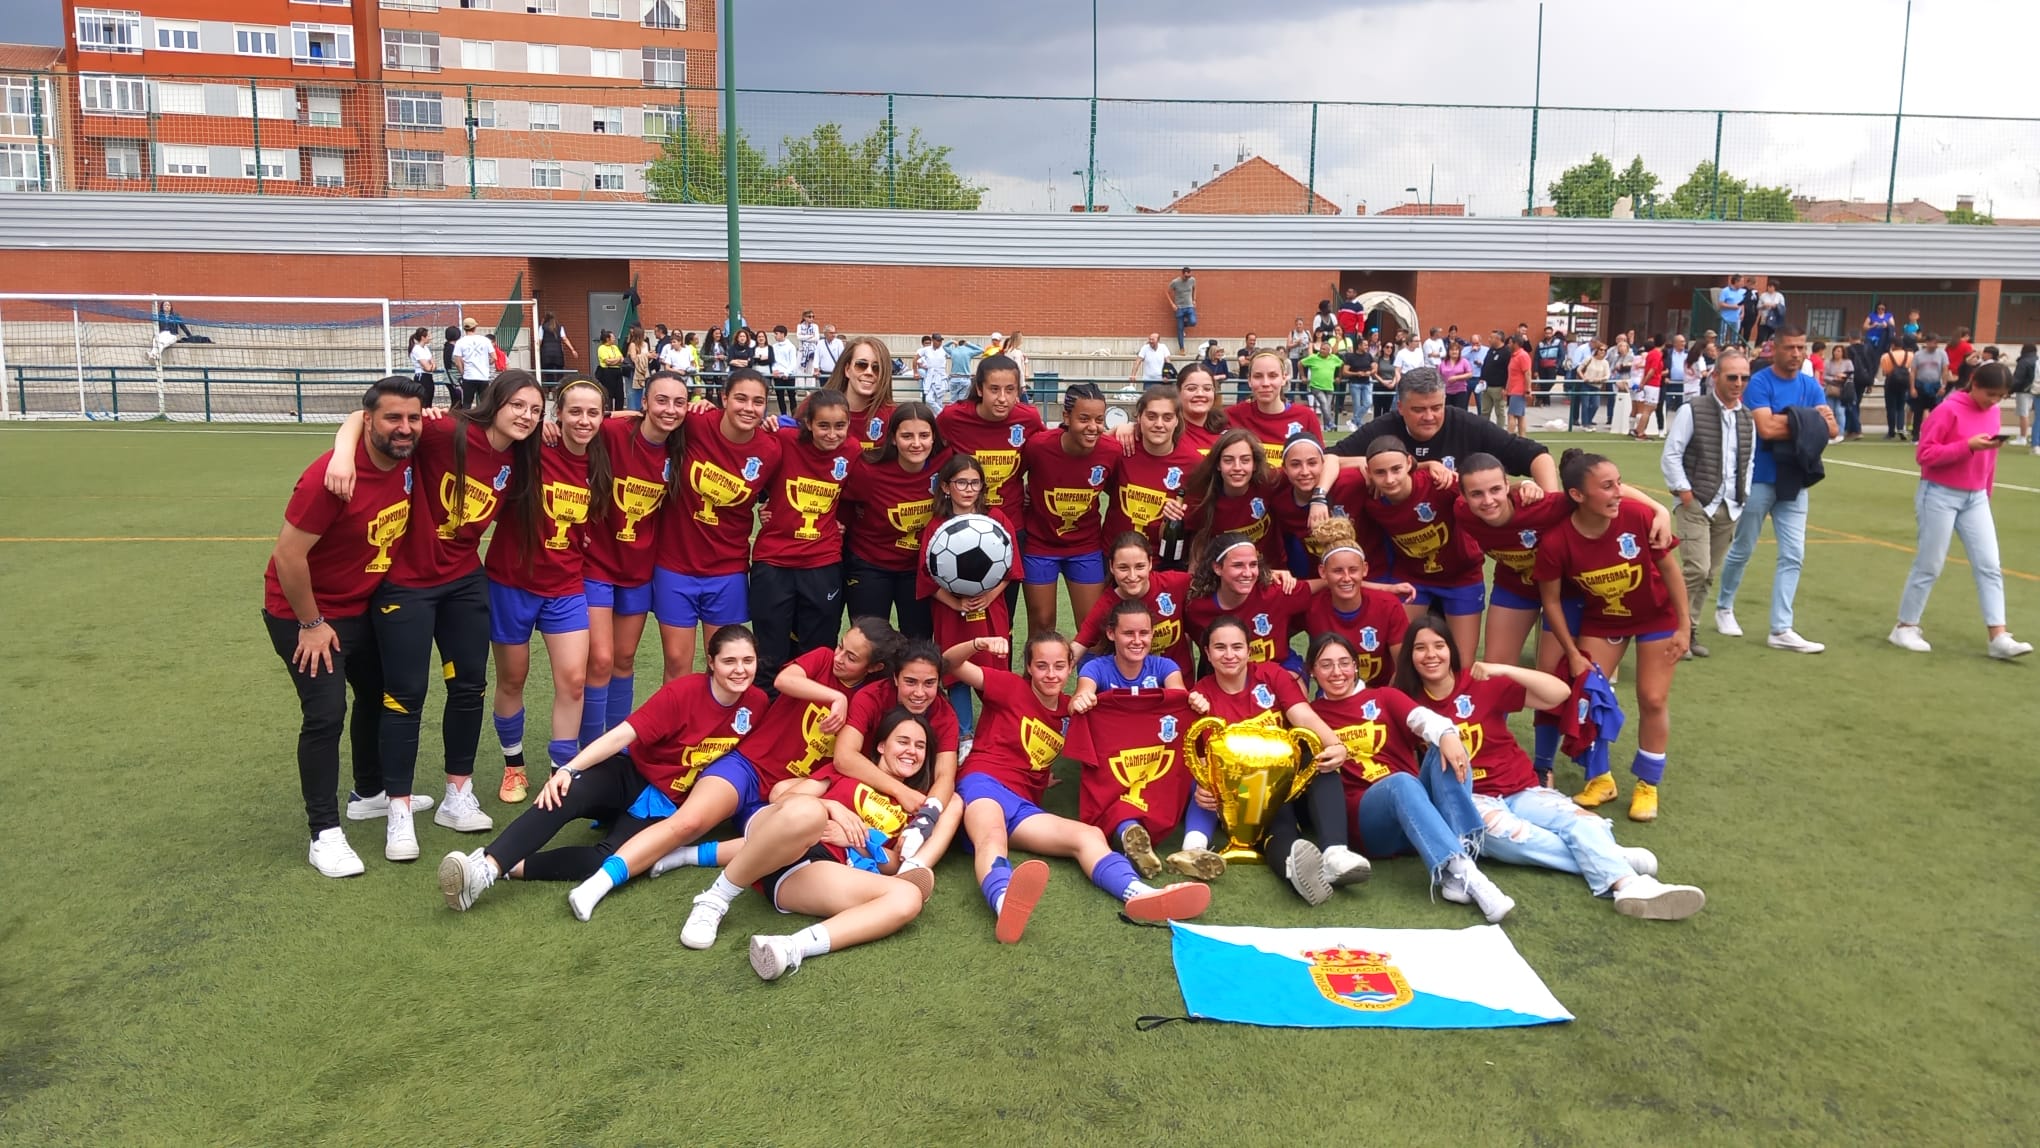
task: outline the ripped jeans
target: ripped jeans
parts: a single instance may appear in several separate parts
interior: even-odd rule
[[[1611,821],[1576,805],[1570,797],[1550,787],[1528,788],[1504,798],[1477,795],[1472,798],[1486,825],[1481,847],[1483,859],[1550,869],[1582,875],[1596,896],[1608,895],[1617,881],[1635,874],[1613,836]]]

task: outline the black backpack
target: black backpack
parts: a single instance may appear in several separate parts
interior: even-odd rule
[[[1912,373],[1910,369],[1915,352],[1905,351],[1906,359],[1905,364],[1895,364],[1891,371],[1886,375],[1886,384],[1888,389],[1903,389],[1909,391],[1912,383]]]
[[[2036,359],[2031,356],[2020,357],[2015,365],[2010,386],[2010,393],[2021,394],[2029,392],[2035,383],[2036,369]]]

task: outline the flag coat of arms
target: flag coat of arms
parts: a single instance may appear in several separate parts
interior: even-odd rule
[[[1413,930],[1340,927],[1281,929],[1173,923],[1173,957],[1186,1010],[1192,1018],[1281,1027],[1380,1027],[1450,1029],[1529,1026],[1565,1022],[1573,1019],[1516,951],[1501,927],[1488,925],[1455,930]]]
[[[1187,690],[1102,690],[1093,709],[1072,719],[1063,754],[1082,764],[1078,817],[1109,834],[1128,820],[1138,821],[1158,842],[1180,824],[1194,787],[1181,742],[1195,715],[1189,710]]]

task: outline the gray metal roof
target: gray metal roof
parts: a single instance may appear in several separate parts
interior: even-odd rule
[[[1558,274],[1716,274],[1735,268],[1783,276],[2040,278],[2040,228],[1906,225],[1834,225],[1567,219],[1141,215],[1060,215],[756,208],[742,212],[743,257],[747,262],[850,263],[902,266],[1295,269],[1523,271]],[[542,258],[640,258],[718,261],[725,256],[723,207],[629,202],[513,201],[53,193],[6,195],[0,249],[523,256]],[[19,291],[36,288],[8,279],[0,259],[0,284]]]

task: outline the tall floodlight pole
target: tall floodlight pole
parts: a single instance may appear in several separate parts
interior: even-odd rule
[[[1904,33],[1901,40],[1902,50],[1897,109],[1894,122],[1894,138],[1887,196],[1887,206],[1886,223],[1892,222],[1895,202],[1895,184],[1899,157],[1900,135],[1903,113],[1903,102],[1907,65],[1909,61],[1909,34],[1912,3],[1908,0],[1905,14]]]
[[[1541,84],[1543,4],[1539,3],[1536,43],[1536,57],[1529,162],[1529,177],[1526,192],[1526,216],[1534,215],[1535,201],[1535,176],[1539,119],[1541,108]]]
[[[742,313],[742,291],[736,106],[734,66],[734,12],[737,0],[724,0],[722,16],[723,138],[726,216],[729,311],[728,321],[733,331]]]
[[[1096,144],[1098,120],[1098,9],[1097,0],[1091,0],[1091,85],[1089,143],[1085,185],[1085,210],[1087,215],[1093,211],[1094,199]]]

